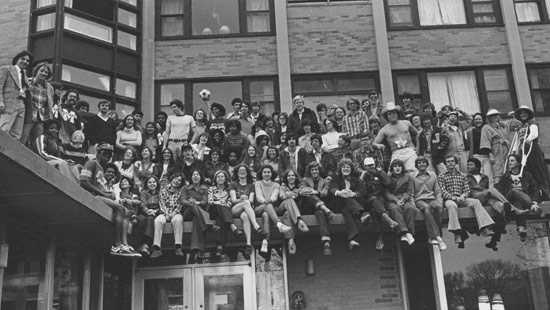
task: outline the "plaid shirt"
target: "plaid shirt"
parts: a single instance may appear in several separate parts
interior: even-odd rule
[[[343,132],[347,134],[351,139],[355,136],[363,133],[369,130],[368,125],[368,119],[366,114],[362,111],[358,111],[355,115],[347,114],[344,119]]]
[[[32,109],[32,120],[35,121],[39,120],[44,121],[44,119],[40,119],[40,115],[47,115],[48,111],[47,112],[48,106],[47,89],[36,84],[32,83],[31,84],[28,89],[30,93],[30,97]]]
[[[456,200],[456,198],[461,196],[465,198],[470,197],[470,189],[466,175],[458,170],[455,170],[455,173],[446,172],[439,175],[438,180],[442,194],[444,200]]]
[[[354,151],[353,162],[357,164],[359,170],[363,171],[363,164],[365,158],[372,157],[375,161],[375,165],[383,169],[384,159],[382,152],[371,145],[364,146]]]
[[[167,214],[169,215],[173,213],[178,213],[181,211],[182,207],[181,199],[182,193],[181,189],[177,189],[175,192],[171,192],[172,185],[170,183],[160,191],[159,200],[160,209],[162,214]]]

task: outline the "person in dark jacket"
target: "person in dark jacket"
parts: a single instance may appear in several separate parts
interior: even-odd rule
[[[297,137],[293,133],[289,133],[287,136],[288,147],[284,148],[280,153],[279,162],[279,174],[282,175],[288,169],[292,169],[297,171],[300,177],[304,176],[306,165],[307,165],[306,158],[307,153],[305,149],[300,148],[297,144]]]
[[[310,139],[312,150],[306,154],[306,163],[316,162],[320,165],[321,169],[321,176],[325,178],[329,181],[331,180],[335,172],[337,163],[331,153],[327,153],[322,151],[321,147],[323,143],[321,136],[317,134],[313,134]]]
[[[287,126],[287,134],[293,132],[298,138],[302,133],[302,124],[305,120],[309,120],[311,123],[311,128],[314,133],[319,133],[319,125],[317,122],[317,117],[314,111],[304,106],[304,97],[297,95],[299,96],[294,97],[293,100],[294,111],[289,115]]]
[[[443,163],[443,158],[449,138],[448,137],[441,127],[435,125],[436,121],[431,114],[425,113],[421,115],[422,129],[417,136],[418,141],[417,144],[417,152],[418,156],[424,156],[432,164],[428,170],[432,170],[438,174],[442,172],[446,171],[445,165]]]
[[[397,230],[399,231],[400,241],[405,242],[409,245],[414,244],[415,240],[413,235],[415,231],[415,223],[416,208],[413,200],[414,188],[413,181],[411,175],[405,172],[405,167],[404,162],[398,159],[394,159],[390,165],[390,169],[391,173],[390,178],[391,182],[390,185],[385,188],[385,196],[387,203],[386,207],[389,212],[392,219],[398,223]]]
[[[192,171],[196,169],[200,171],[203,176],[206,171],[205,167],[204,162],[198,159],[193,156],[193,150],[191,145],[187,144],[182,146],[181,150],[182,156],[176,161],[175,170],[179,173],[183,173],[186,178],[190,175]]]

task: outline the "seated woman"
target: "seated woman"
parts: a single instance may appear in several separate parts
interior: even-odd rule
[[[288,249],[290,254],[296,254],[296,245],[294,240],[295,234],[295,226],[301,231],[306,233],[309,229],[303,220],[300,211],[296,202],[299,197],[299,189],[300,183],[298,174],[295,170],[287,169],[282,177],[282,184],[279,191],[279,198],[282,200],[277,210],[279,214],[283,214],[283,225],[277,218],[277,222],[276,222],[280,232],[285,234],[285,238],[288,239]],[[266,173],[270,166],[265,166],[262,170],[262,174],[265,181],[266,178]],[[269,217],[274,220],[273,215],[269,213]],[[276,173],[272,171],[271,174]]]
[[[134,165],[137,158],[137,153],[135,148],[130,146],[125,149],[123,155],[123,159],[119,161],[114,162],[118,168],[121,176],[124,176],[128,178],[133,180],[136,187],[139,188],[141,187],[141,182],[139,179],[137,170]]]
[[[391,182],[385,191],[386,207],[392,219],[399,224],[396,228],[400,237],[402,242],[406,242],[410,245],[414,244],[415,220],[416,208],[413,200],[414,188],[412,177],[407,173],[405,173],[405,167],[403,161],[395,158],[390,165],[391,174],[390,177]]]
[[[250,145],[247,149],[247,152],[246,152],[242,161],[242,164],[247,166],[250,170],[254,179],[255,181],[257,177],[256,175],[256,171],[260,168],[261,164],[261,155],[259,155],[257,150],[254,146]]]
[[[155,122],[147,122],[145,128],[143,136],[143,141],[142,148],[148,147],[151,152],[151,161],[156,163],[159,158],[158,154],[160,150],[157,130]]]
[[[196,144],[192,144],[193,154],[194,157],[202,161],[208,161],[209,156],[210,154],[211,148],[207,146],[207,145],[209,141],[209,134],[205,132],[201,134],[197,140],[199,142]]]
[[[62,158],[68,162],[72,165],[76,165],[79,171],[83,167],[86,161],[88,161],[88,156],[83,146],[85,139],[84,133],[80,130],[77,130],[72,133],[70,143],[63,145],[63,149]]]
[[[191,250],[195,252],[197,263],[201,263],[204,258],[205,238],[205,234],[208,230],[215,232],[219,230],[218,226],[214,225],[214,221],[210,220],[210,216],[206,209],[207,209],[208,199],[208,189],[204,183],[204,178],[199,169],[193,169],[189,177],[189,185],[183,187],[182,194],[182,214],[184,220],[192,220],[193,224],[191,240]],[[221,257],[222,253],[220,252],[215,252],[218,259]]]
[[[242,164],[235,167],[233,175],[233,181],[229,187],[230,198],[233,205],[231,212],[234,217],[240,217],[243,222],[243,227],[246,238],[246,246],[244,255],[248,257],[252,253],[251,238],[251,228],[255,230],[258,234],[263,234],[263,231],[257,222],[254,210],[252,207],[254,200],[255,194],[252,176],[250,169],[245,165]],[[233,233],[237,233],[234,229]]]
[[[266,158],[262,160],[262,165],[269,165],[275,170],[273,171],[278,171],[279,167],[279,151],[276,147],[272,146],[269,146],[266,152]],[[278,182],[278,177],[274,180]]]
[[[319,232],[321,237],[321,241],[323,245],[323,254],[328,256],[333,254],[332,253],[330,242],[331,241],[328,223],[335,215],[331,210],[327,208],[324,200],[328,199],[329,185],[329,181],[321,177],[321,166],[315,161],[309,163],[306,168],[305,177],[301,180],[299,193],[300,197],[299,209],[304,214],[315,214],[319,227]]]
[[[184,183],[184,179],[183,175],[178,173],[173,175],[170,179],[170,183],[160,191],[159,198],[160,214],[155,218],[154,225],[155,227],[153,251],[149,258],[156,258],[162,255],[161,246],[164,225],[167,223],[171,223],[173,228],[176,251],[175,249],[175,256],[184,256],[182,249],[183,227],[183,217],[181,213],[182,205],[181,199],[182,193],[181,189]]]
[[[114,191],[116,202],[123,206],[130,211],[130,220],[133,225],[137,224],[137,217],[138,209],[141,204],[138,196],[132,192],[134,185],[132,180],[124,176],[121,176],[119,182],[114,185]]]
[[[138,217],[138,225],[135,233],[138,239],[141,240],[141,245],[137,251],[145,255],[150,255],[149,247],[152,246],[154,235],[154,221],[156,216],[160,214],[159,199],[160,187],[160,183],[157,177],[152,175],[144,179],[144,189],[140,192],[141,211]]]
[[[144,146],[141,152],[142,159],[134,163],[134,167],[142,186],[145,187],[144,182],[148,177],[154,174],[155,162],[154,164],[152,160],[153,152],[148,146]]]
[[[153,168],[154,174],[159,180],[160,184],[162,188],[166,186],[170,183],[171,176],[175,173],[175,161],[174,156],[172,152],[169,148],[165,148],[162,152],[162,157]]]
[[[370,219],[370,214],[366,212],[358,201],[364,193],[365,185],[363,181],[356,177],[355,167],[350,159],[344,158],[338,162],[337,173],[330,183],[329,188],[330,193],[334,196],[333,206],[338,206],[342,208],[342,212],[346,222],[350,251],[359,247],[359,243],[357,240],[359,233],[355,223],[355,219],[360,219],[362,225],[366,225]]]
[[[228,174],[228,165],[225,163],[221,161],[221,151],[217,149],[213,149],[210,154],[210,160],[209,160],[205,162],[205,172],[206,170],[205,178],[205,182],[211,184],[211,182],[216,171],[221,170],[225,170]]]
[[[328,132],[322,135],[322,151],[331,153],[338,148],[338,139],[342,134],[336,130],[338,125],[336,121],[332,118],[328,118],[324,120],[324,124],[327,131]]]
[[[62,159],[63,148],[61,146],[61,142],[58,137],[60,124],[54,120],[46,120],[43,125],[43,134],[38,137],[34,143],[35,149],[39,156],[46,160],[49,164],[57,169],[65,176],[75,183],[79,183],[79,172],[77,167]]]

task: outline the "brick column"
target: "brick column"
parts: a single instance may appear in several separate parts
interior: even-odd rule
[[[376,45],[378,65],[379,70],[382,99],[381,98],[383,104],[390,102],[395,102],[393,81],[392,76],[390,58],[389,45],[387,35],[387,31],[385,13],[383,1],[374,0],[372,3],[372,10],[374,25]]]
[[[277,64],[279,88],[280,106],[281,111],[292,111],[292,100],[290,68],[289,43],[288,38],[287,11],[286,0],[275,0],[275,16],[276,34],[277,56]]]
[[[532,100],[529,85],[525,62],[517,20],[513,1],[505,0],[501,0],[500,2],[506,33],[506,37],[508,42],[508,46],[512,68],[513,75],[515,83],[515,88],[517,95],[519,105],[525,105],[533,108]]]

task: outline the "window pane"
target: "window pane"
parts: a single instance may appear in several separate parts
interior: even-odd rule
[[[53,309],[72,309],[76,310],[81,309],[82,302],[83,266],[83,255],[74,249],[70,249],[65,247],[56,247],[55,264],[54,293]]]
[[[137,0],[118,0],[121,2],[127,3],[131,5],[136,6],[137,4]]]
[[[110,27],[103,25],[78,17],[65,13],[64,28],[87,36],[108,42],[112,43],[112,30]]]
[[[539,69],[530,69],[531,84],[533,89],[550,88],[550,69],[543,68]]]
[[[62,80],[64,81],[82,85],[83,86],[94,88],[106,91],[110,91],[110,78],[109,76],[89,71],[66,65],[63,65],[62,70]]]
[[[420,83],[419,76],[417,75],[400,75],[398,76],[397,77],[397,82],[398,94],[401,94],[405,92],[408,92],[414,95],[420,95],[421,93]]]
[[[430,95],[430,100],[439,111],[444,105],[449,105],[452,107],[458,107],[468,113],[472,114],[480,111],[480,104],[475,73],[472,71],[464,71],[466,72],[430,73],[427,74]]]
[[[269,80],[270,81],[250,81],[250,99],[252,102],[256,101],[260,102],[267,101],[274,101],[274,85],[273,81]]]
[[[510,92],[508,91],[496,91],[494,92],[487,92],[487,96],[489,105],[490,108],[494,108],[499,110],[500,111],[512,111],[513,109],[513,104]]]
[[[388,0],[388,5],[392,6],[393,5],[410,5],[410,0]]]
[[[413,26],[412,15],[410,6],[394,6],[396,7],[391,7],[389,8],[389,12],[390,22],[392,26]]]
[[[55,4],[55,0],[37,0],[37,2],[36,7],[39,8]]]
[[[355,78],[337,78],[337,91],[367,91],[376,90],[375,79],[373,78],[362,78],[359,77]]]
[[[550,92],[549,90],[546,90],[542,91],[533,91],[533,93],[534,107],[536,112],[546,112],[546,113],[550,112]]]
[[[136,14],[120,8],[118,10],[118,22],[127,25],[131,27],[136,27],[137,23],[137,16]]]
[[[136,83],[120,79],[116,79],[116,94],[119,95],[135,99],[136,97]]]
[[[162,0],[161,5],[161,14],[164,15],[169,15],[182,14],[184,13],[183,8],[183,0]]]
[[[169,104],[172,100],[177,99],[184,101],[185,97],[185,88],[184,84],[164,84],[160,86],[160,104],[161,110],[169,114],[170,116],[171,112]]]
[[[503,68],[502,70],[484,70],[484,77],[486,86],[486,90],[488,91],[509,90],[509,83],[506,69],[505,71]]]
[[[184,309],[184,298],[183,291],[184,293],[183,278],[164,278],[162,279],[148,279],[144,281],[144,310],[155,310],[159,309],[159,305],[164,305],[163,309]],[[212,295],[216,297],[220,295]],[[185,302],[189,304],[189,301]]]
[[[518,22],[537,22],[541,20],[538,5],[535,3],[515,3],[516,12],[517,16]]]
[[[137,38],[136,36],[122,31],[118,31],[117,34],[118,35],[117,40],[117,44],[120,46],[128,48],[134,50],[136,50],[137,46],[137,41],[136,43]]]
[[[233,81],[231,82],[224,82],[202,83],[193,83],[193,109],[195,110],[199,108],[205,109],[205,105],[201,99],[200,101],[198,94],[202,89],[206,89],[210,90],[211,94],[211,101],[220,103],[225,107],[227,112],[232,111],[231,102],[231,98],[243,98],[242,87],[242,83],[239,81]]]
[[[51,14],[46,14],[38,16],[36,22],[36,32],[46,30],[53,29],[55,24],[55,13],[49,13]]]
[[[496,23],[496,17],[493,15],[482,15],[480,16],[475,16],[474,18],[474,22],[478,24],[487,23]]]
[[[328,92],[333,91],[332,81],[329,79],[321,79],[319,80],[310,80],[294,81],[293,86],[294,90],[293,90],[295,94],[299,94],[319,92]]]
[[[64,4],[65,6],[91,15],[111,22],[115,21],[114,18],[114,9],[115,1],[109,0],[97,0],[93,1],[87,0],[65,0]]]
[[[99,101],[106,99],[107,98],[103,98],[87,95],[81,93],[80,95],[80,99],[88,102],[90,106],[90,108],[89,112],[95,114],[97,114],[99,111],[97,104],[98,106]]]
[[[486,238],[471,234],[466,243],[467,250],[459,249],[454,246],[449,246],[447,250],[441,252],[446,292],[449,309],[458,309],[458,306],[464,306],[464,309],[478,309],[478,294],[481,289],[485,291],[491,301],[496,293],[500,295],[507,310],[530,310],[547,309],[550,296],[550,290],[548,290],[550,274],[549,247],[549,237],[545,223],[527,223],[527,236],[526,242],[521,242],[514,224],[508,224],[507,231],[502,240],[498,245],[498,253],[485,248]],[[450,238],[454,235],[445,229],[443,236],[444,240],[448,245],[455,242]],[[487,304],[487,310],[491,306]]]
[[[269,32],[270,30],[270,14],[268,13],[248,13],[247,16],[247,31],[250,32]]]
[[[466,18],[463,0],[418,0],[418,6],[420,21],[420,25],[443,25],[466,24]]]
[[[163,17],[162,20],[162,36],[179,36],[183,35],[184,29],[183,17]]]
[[[239,13],[238,0],[192,0],[192,29],[193,35],[221,34],[240,33],[239,22]]]
[[[119,119],[122,119],[133,112],[135,108],[132,106],[120,103],[116,103],[115,109],[117,112]]]
[[[489,3],[487,4],[473,4],[473,12],[476,13],[493,13],[494,11],[494,9],[493,4]]]
[[[248,11],[252,11],[265,10],[263,11],[269,10],[269,4],[268,0],[247,0],[246,5],[246,10]]]

